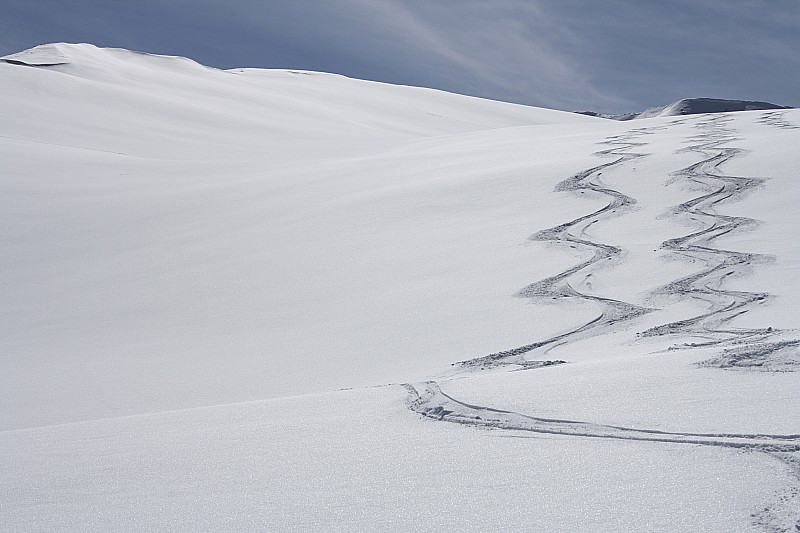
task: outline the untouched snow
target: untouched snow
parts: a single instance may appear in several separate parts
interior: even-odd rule
[[[656,118],[627,123],[312,72],[207,68],[188,59],[56,43],[9,56],[0,65],[0,230],[4,252],[0,261],[0,529],[18,530],[199,529],[685,531],[791,531],[800,526],[800,335],[796,331],[800,301],[797,182],[800,112],[783,110]]]

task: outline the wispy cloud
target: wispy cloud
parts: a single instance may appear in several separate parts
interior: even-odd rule
[[[457,76],[475,92],[487,95],[500,93],[506,98],[556,107],[569,108],[579,102],[588,105],[592,103],[619,104],[625,100],[603,94],[594,87],[577,62],[559,49],[559,42],[573,40],[573,36],[532,1],[510,1],[492,4],[480,1],[418,2],[398,2],[386,0],[347,0],[348,7],[361,14],[362,22],[382,26],[388,38],[401,40],[423,61],[429,61],[432,56],[457,68],[451,77]]]

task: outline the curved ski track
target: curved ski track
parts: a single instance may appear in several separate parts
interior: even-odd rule
[[[678,255],[706,265],[700,272],[672,282],[655,294],[688,296],[710,307],[709,311],[700,315],[654,327],[640,333],[644,337],[676,335],[697,337],[702,341],[673,346],[672,349],[711,346],[727,348],[718,356],[703,364],[723,368],[747,367],[774,370],[791,370],[796,364],[794,354],[800,341],[793,339],[780,339],[782,332],[771,328],[725,328],[727,323],[758,305],[764,304],[770,297],[768,293],[730,290],[722,287],[728,277],[740,276],[748,271],[751,265],[772,259],[766,256],[717,248],[712,243],[719,237],[756,226],[759,222],[745,217],[723,215],[716,212],[716,207],[723,202],[740,197],[748,191],[760,186],[765,181],[761,178],[733,176],[723,173],[718,167],[744,152],[740,149],[723,146],[734,139],[733,132],[725,127],[730,118],[725,115],[716,115],[697,124],[703,130],[685,150],[703,155],[704,159],[674,174],[677,179],[685,179],[710,191],[677,206],[673,210],[673,216],[702,224],[703,228],[683,236],[662,242],[662,247]]]
[[[779,435],[766,434],[705,433],[671,432],[616,426],[569,420],[540,418],[509,411],[464,403],[444,393],[435,381],[429,381],[419,384],[403,384],[409,394],[409,405],[412,410],[429,418],[483,427],[540,433],[598,438],[692,444],[736,448],[744,448],[766,452],[800,452],[800,434]]]
[[[402,384],[408,392],[407,406],[413,411],[427,418],[488,429],[508,430],[538,434],[551,434],[577,437],[709,446],[763,453],[781,462],[789,471],[794,478],[794,482],[779,493],[772,504],[752,514],[753,524],[771,533],[800,531],[800,522],[797,511],[800,506],[800,434],[779,435],[773,434],[699,433],[661,431],[600,424],[580,421],[540,418],[505,410],[465,403],[445,394],[434,380],[416,384]]]
[[[771,356],[800,346],[800,340],[768,340],[781,333],[773,329],[724,328],[725,323],[768,300],[768,293],[726,290],[722,286],[728,277],[744,274],[752,264],[770,259],[759,255],[711,247],[712,241],[731,232],[753,227],[757,222],[749,218],[717,214],[714,206],[737,197],[764,183],[760,178],[731,176],[721,172],[720,165],[743,153],[740,149],[723,146],[734,139],[733,132],[725,127],[730,118],[725,114],[702,119],[696,126],[705,130],[684,150],[702,154],[704,159],[676,173],[678,179],[686,179],[710,191],[675,207],[672,214],[703,225],[702,229],[661,243],[663,248],[706,265],[700,272],[675,281],[660,289],[656,294],[688,296],[706,302],[712,310],[701,315],[651,328],[639,335],[656,336],[677,334],[700,336],[705,342],[684,345],[688,347],[713,345],[730,346],[719,358],[706,363],[716,367],[761,366]],[[408,393],[408,408],[426,418],[485,428],[579,437],[711,446],[761,452],[780,461],[793,475],[795,481],[778,496],[773,504],[752,514],[753,524],[770,532],[800,531],[800,435],[671,432],[600,424],[581,421],[540,418],[504,410],[465,403],[445,394],[434,380],[415,384],[402,384]],[[629,151],[645,144],[631,140],[661,128],[640,128],[604,141],[613,147],[596,153],[602,156],[616,156],[615,160],[585,170],[558,184],[558,191],[590,191],[607,196],[610,200],[605,207],[560,225],[537,232],[531,240],[569,243],[572,247],[593,251],[592,257],[558,274],[531,284],[520,291],[519,296],[535,299],[576,298],[601,303],[605,309],[595,319],[554,337],[456,364],[466,370],[512,365],[526,370],[565,362],[561,361],[528,360],[524,355],[541,348],[547,350],[570,341],[607,331],[614,325],[651,311],[638,305],[576,291],[570,282],[577,274],[601,267],[622,253],[618,247],[593,241],[586,236],[586,229],[600,220],[623,214],[635,204],[634,199],[603,185],[599,179],[603,171],[647,155]],[[796,128],[783,119],[782,112],[763,113],[761,123],[780,128]],[[669,125],[684,123],[688,119],[679,119]]]
[[[772,111],[763,113],[761,117],[758,121],[759,123],[785,129],[798,129],[800,127],[792,124],[785,119],[786,111]]]
[[[526,359],[525,354],[544,347],[551,348],[561,343],[581,338],[589,334],[597,334],[619,323],[647,313],[649,309],[631,303],[577,291],[570,282],[580,274],[585,275],[591,270],[600,268],[623,253],[622,248],[590,240],[587,236],[587,229],[601,220],[621,215],[630,210],[636,202],[633,198],[603,185],[600,178],[604,171],[648,155],[629,151],[648,143],[633,141],[635,137],[651,134],[655,128],[640,128],[623,135],[608,138],[604,143],[613,146],[594,155],[616,157],[613,161],[607,162],[580,172],[558,184],[555,191],[576,191],[582,193],[589,191],[608,197],[608,203],[600,209],[554,227],[539,231],[529,238],[535,241],[546,241],[569,244],[574,249],[592,251],[592,257],[557,274],[529,285],[519,292],[518,296],[537,300],[571,298],[601,303],[603,309],[600,315],[588,322],[558,335],[522,346],[457,363],[459,367],[483,369],[514,364],[521,369],[536,368],[565,362],[561,361],[534,361]]]

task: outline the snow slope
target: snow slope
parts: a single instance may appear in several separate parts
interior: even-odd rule
[[[5,105],[14,109],[3,120],[17,139],[58,144],[125,155],[176,160],[232,161],[252,158],[271,161],[363,155],[371,151],[394,146],[397,142],[423,137],[523,125],[586,121],[564,113],[478,99],[431,90],[353,80],[342,76],[312,72],[239,69],[224,71],[208,68],[185,58],[149,55],[121,49],[100,49],[90,45],[49,44],[4,58],[34,65],[39,62],[60,64],[40,69],[3,64]]]
[[[0,162],[0,230],[4,252],[0,263],[0,496],[2,529],[409,529],[791,531],[800,524],[800,382],[797,325],[800,307],[797,181],[800,112],[783,110],[647,119],[632,124],[318,73],[241,69],[219,72],[186,59],[58,43],[6,57],[0,65]]]

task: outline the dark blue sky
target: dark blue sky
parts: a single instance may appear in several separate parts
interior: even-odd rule
[[[635,111],[687,97],[712,97],[762,100],[800,107],[800,0],[322,0],[4,0],[0,14],[0,56],[49,42],[83,42],[186,57],[220,68],[247,67],[292,68],[342,73],[353,77],[438,88],[461,93],[560,109],[611,112]]]

